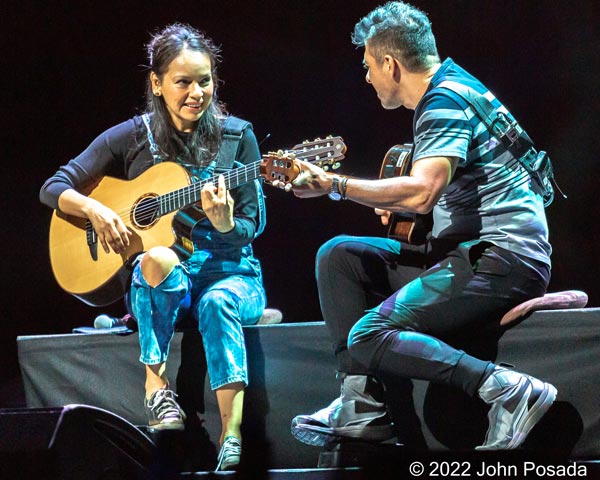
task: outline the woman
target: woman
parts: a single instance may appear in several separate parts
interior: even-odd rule
[[[260,265],[253,255],[251,242],[264,229],[264,202],[260,183],[256,180],[229,192],[221,174],[216,184],[209,179],[230,167],[233,159],[223,153],[223,134],[233,122],[241,133],[234,167],[260,159],[256,139],[248,123],[228,116],[216,96],[218,49],[210,39],[188,25],[173,24],[154,35],[148,45],[149,71],[147,82],[147,112],[111,128],[100,135],[84,152],[64,166],[43,185],[40,196],[42,202],[65,213],[89,219],[105,252],[122,253],[130,243],[131,232],[115,211],[78,191],[106,174],[131,180],[159,161],[173,161],[182,164],[195,178],[207,180],[201,191],[201,202],[206,218],[195,225],[192,234],[194,254],[182,263],[175,252],[167,247],[152,247],[138,259],[133,272],[127,303],[138,322],[141,351],[140,361],[145,365],[145,405],[151,429],[184,429],[185,416],[170,387],[165,368],[170,343],[177,320],[189,315],[197,322],[203,338],[211,387],[216,393],[222,424],[217,470],[229,469],[239,464],[241,451],[241,427],[244,392],[248,379],[242,326],[257,323],[266,303]]]

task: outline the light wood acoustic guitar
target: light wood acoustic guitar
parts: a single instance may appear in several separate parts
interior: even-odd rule
[[[431,230],[433,223],[433,219],[431,214],[422,215],[420,214],[393,212],[389,219],[388,237],[396,239],[414,245],[421,245],[425,243],[428,234]],[[385,156],[381,166],[379,178],[390,178],[408,174],[412,161],[412,144],[398,144],[390,148]]]
[[[176,163],[167,161],[153,166],[133,180],[123,180],[107,176],[101,179],[84,193],[114,210],[123,220],[132,233],[129,246],[125,252],[118,254],[112,251],[107,254],[99,243],[96,233],[88,220],[65,214],[57,210],[53,213],[50,225],[49,240],[50,259],[54,275],[60,287],[89,305],[98,306],[107,305],[120,299],[128,289],[133,260],[137,255],[155,246],[166,246],[172,248],[184,259],[194,252],[190,234],[194,226],[205,217],[200,207],[201,191],[204,185],[209,182],[218,183],[216,177],[194,183],[188,171]],[[261,160],[224,172],[226,187],[232,189],[260,178],[269,183],[278,180],[289,184],[300,172],[293,158],[315,163],[326,169],[337,168],[345,155],[346,147],[341,137],[328,137],[298,144],[286,151],[268,152]]]

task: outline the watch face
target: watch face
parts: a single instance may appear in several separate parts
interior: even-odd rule
[[[339,190],[339,181],[338,177],[333,177],[332,182],[331,189],[328,195],[331,200],[335,200],[337,201],[341,200],[341,194]]]

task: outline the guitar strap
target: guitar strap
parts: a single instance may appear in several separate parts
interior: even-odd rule
[[[252,128],[251,123],[233,116],[228,116],[223,127],[224,132],[221,146],[215,158],[211,163],[215,163],[215,171],[217,172],[234,168],[241,165],[236,159],[238,155],[243,132],[248,128]],[[258,202],[258,222],[254,238],[261,234],[264,230],[266,225],[266,207],[260,181],[257,179],[253,181],[256,192]]]
[[[241,139],[246,128],[251,128],[251,123],[233,116],[228,116],[223,127],[224,132],[221,147],[215,158],[216,164],[216,168],[223,170],[230,169],[234,167],[235,160],[237,156]]]
[[[491,102],[495,98],[489,91],[485,94],[481,94],[473,89],[460,83],[448,80],[444,80],[437,86],[451,91],[460,97],[471,106],[492,135],[496,137],[526,170],[534,181],[532,185],[535,191],[542,196],[545,206],[550,205],[554,198],[554,190],[552,184],[556,186],[559,192],[566,198],[558,186],[554,177],[554,171],[549,157],[545,151],[537,151],[534,146],[533,141],[515,119],[511,120],[504,107],[495,108]]]
[[[154,160],[154,164],[162,162],[163,158],[160,154],[160,150],[157,145],[154,139],[150,126],[150,118],[148,113],[142,114],[142,119],[146,128],[147,138],[149,146],[149,149],[152,155]]]

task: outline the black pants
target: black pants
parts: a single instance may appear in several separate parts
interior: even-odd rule
[[[318,252],[316,270],[321,310],[333,341],[339,370],[347,373],[375,375],[382,380],[404,378],[420,379],[459,387],[470,395],[474,395],[480,384],[494,368],[492,363],[478,359],[448,345],[441,340],[468,331],[475,332],[479,329],[499,328],[499,319],[512,307],[524,301],[544,294],[551,274],[547,265],[486,243],[480,243],[470,247],[460,246],[433,253],[407,246],[386,238],[339,236],[325,243]]]

